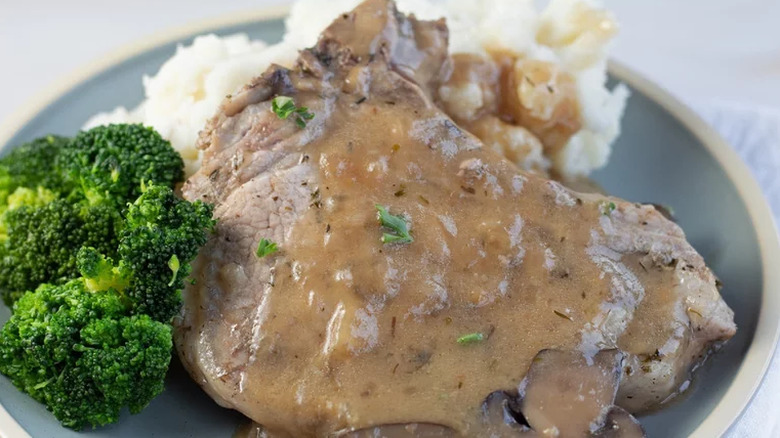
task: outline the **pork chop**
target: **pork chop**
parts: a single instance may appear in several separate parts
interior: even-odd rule
[[[634,413],[657,407],[684,388],[692,368],[736,331],[732,312],[718,294],[714,276],[677,226],[650,207],[600,195],[575,193],[558,183],[527,174],[463,130],[433,104],[430,91],[450,74],[445,22],[421,21],[399,14],[391,0],[369,0],[327,27],[316,46],[302,52],[293,70],[274,66],[227,100],[202,132],[199,143],[204,152],[203,167],[184,184],[184,197],[215,203],[216,232],[194,263],[195,283],[184,292],[184,310],[176,325],[176,349],[192,377],[220,404],[237,410],[281,436],[321,436],[385,424],[420,423],[441,425],[465,435],[480,435],[480,408],[485,397],[497,390],[515,391],[538,352],[546,349],[575,350],[592,359],[601,350],[618,348],[626,355],[616,405]],[[280,118],[272,109],[272,99],[285,95],[314,115],[312,119]],[[394,217],[395,229],[381,226],[377,218],[377,205]],[[262,238],[277,244],[278,251],[268,254],[256,252]],[[383,244],[402,236],[405,225],[410,238]]]

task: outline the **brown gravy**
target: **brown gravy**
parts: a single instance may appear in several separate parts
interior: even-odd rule
[[[425,93],[403,77],[414,76],[422,84],[430,75],[422,58],[409,75],[390,72],[383,62],[360,62],[336,80],[327,72],[317,79],[303,69],[290,72],[290,91],[297,105],[310,107],[317,117],[299,134],[304,145],[297,154],[300,189],[308,199],[308,207],[300,211],[295,202],[279,199],[280,210],[301,214],[282,234],[279,252],[261,259],[254,256],[257,240],[232,239],[252,226],[238,220],[241,210],[222,209],[216,244],[197,266],[197,284],[190,289],[189,323],[197,335],[199,367],[209,378],[232,382],[235,386],[212,386],[212,393],[281,436],[325,436],[340,431],[397,423],[431,423],[449,427],[466,436],[482,434],[481,407],[487,395],[497,390],[515,391],[538,352],[545,349],[576,350],[591,358],[601,349],[617,347],[633,357],[658,355],[658,348],[681,336],[679,327],[688,327],[690,314],[678,309],[680,281],[673,268],[664,270],[644,261],[646,254],[614,247],[615,233],[631,231],[625,224],[644,214],[659,229],[667,226],[653,210],[614,199],[571,192],[560,184],[520,172],[517,167],[461,129],[433,105]],[[376,203],[408,222],[414,241],[407,244],[382,244]],[[383,37],[384,15],[360,22],[362,35]],[[367,52],[377,40],[345,42]],[[217,339],[236,343],[229,352],[220,352]],[[220,369],[233,357],[244,358],[232,369]],[[269,111],[269,102],[253,106],[251,111]],[[270,277],[252,276],[268,266]],[[279,218],[272,215],[266,227],[271,229]]]
[[[607,220],[596,203],[586,206],[555,183],[526,185],[526,179],[496,155],[468,151],[466,136],[451,157],[406,133],[456,128],[427,118],[426,112],[369,101],[356,108],[338,106],[329,141],[310,145],[306,153],[319,169],[313,202],[319,203],[292,229],[290,243],[277,258],[273,286],[268,290],[257,345],[257,366],[246,370],[246,379],[257,383],[263,394],[247,394],[262,400],[271,398],[275,411],[264,424],[272,429],[276,419],[294,423],[308,418],[313,424],[318,417],[340,418],[344,425],[361,426],[417,420],[447,425],[472,434],[485,396],[496,389],[513,389],[522,379],[536,353],[545,348],[577,349],[582,343],[583,331],[602,312],[601,305],[613,299],[610,286],[613,281],[627,281],[606,274],[588,254],[593,232],[600,233],[600,221]],[[653,305],[639,306],[633,318],[637,321],[647,320],[646,330],[637,331],[626,344],[647,346],[649,353],[671,336],[674,327],[653,327],[652,313],[671,312],[673,296],[652,295]],[[409,216],[414,243],[385,245],[379,241],[383,231],[377,221],[375,203],[386,205],[391,213]],[[671,292],[671,277],[645,275],[636,259],[628,258],[625,274],[638,281],[639,288]],[[469,344],[457,343],[459,337],[479,332],[485,340]],[[478,158],[482,163],[470,179],[468,169]]]
[[[597,203],[584,203],[555,182],[527,184],[527,179],[499,156],[485,151],[468,135],[424,105],[403,106],[386,103],[381,96],[373,96],[357,107],[347,100],[335,103],[328,136],[309,145],[304,154],[317,171],[311,183],[313,208],[296,224],[275,260],[273,282],[266,290],[254,326],[254,365],[241,371],[241,380],[253,383],[243,396],[258,401],[264,424],[270,429],[288,430],[296,424],[301,435],[352,427],[417,420],[447,425],[473,435],[484,397],[496,389],[512,390],[522,379],[536,353],[545,348],[581,349],[587,326],[603,312],[601,305],[614,299],[611,283],[636,281],[636,288],[659,291],[641,304],[642,296],[635,297],[635,321],[646,321],[645,328],[625,337],[627,349],[653,349],[671,336],[674,329],[653,322],[653,314],[672,311],[671,276],[648,275],[633,256],[623,262],[625,279],[606,273],[588,253],[594,247],[593,238],[609,220]],[[386,206],[392,214],[404,215],[412,226],[413,244],[382,244],[375,203]],[[458,142],[449,145],[433,142],[441,129],[459,133]],[[459,337],[479,332],[484,340],[468,344],[458,343]]]

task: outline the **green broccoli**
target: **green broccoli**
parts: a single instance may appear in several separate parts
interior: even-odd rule
[[[40,208],[57,199],[57,194],[41,186],[34,189],[23,187],[16,188],[14,192],[4,197],[4,202],[0,202],[0,240],[5,240],[8,236],[8,227],[5,218],[5,213],[10,210],[14,210],[25,206],[33,208]]]
[[[82,276],[57,285],[42,284],[36,291],[24,293],[15,303],[13,316],[0,332],[0,372],[8,376],[17,387],[45,405],[65,426],[80,429],[88,425],[97,426],[116,421],[122,406],[129,406],[131,414],[139,412],[162,390],[171,352],[171,318],[180,310],[183,281],[190,271],[190,263],[206,240],[208,231],[214,226],[211,206],[198,201],[193,203],[177,198],[169,187],[147,186],[142,195],[128,207],[116,249],[117,262],[97,247],[80,247],[75,264]],[[37,211],[59,204],[58,199]]]
[[[121,206],[136,199],[141,193],[143,184],[156,184],[173,188],[175,184],[183,180],[183,162],[181,156],[154,129],[137,124],[112,124],[80,132],[72,141],[65,144],[59,156],[59,164],[67,173],[70,180],[80,185],[82,190],[88,199],[109,199]]]
[[[153,130],[136,125],[112,125],[80,133],[72,142],[55,138],[35,141],[15,155],[21,162],[9,163],[0,159],[0,293],[13,309],[13,315],[0,332],[0,369],[16,386],[44,404],[64,425],[76,429],[115,422],[124,405],[136,414],[162,391],[172,349],[171,319],[181,308],[181,288],[191,269],[190,265],[214,225],[211,206],[200,202],[189,203],[174,196],[173,186],[182,179],[183,162],[176,152]],[[29,167],[39,164],[49,166],[43,174]]]
[[[53,191],[59,194],[69,193],[71,186],[65,182],[64,174],[60,169],[58,163],[59,152],[70,140],[66,138],[51,135],[37,139],[14,148],[9,154],[0,159],[0,205],[4,205],[8,196],[21,186],[33,189],[39,186]]]
[[[122,293],[133,307],[135,313],[148,314],[155,320],[167,322],[178,313],[181,306],[180,292],[191,269],[190,262],[207,239],[207,233],[214,225],[211,205],[196,201],[191,203],[176,197],[171,189],[163,186],[148,186],[141,196],[127,208],[124,226],[119,236],[118,256],[119,262],[115,263],[97,248],[82,248],[77,257],[79,269],[86,279],[88,287],[95,289],[113,287]]]
[[[36,208],[41,207],[57,199],[57,194],[50,190],[42,186],[38,186],[34,189],[23,187],[19,187],[7,197],[7,203],[6,205],[8,210],[13,210],[24,206]]]
[[[70,141],[66,138],[49,135],[18,146],[0,160],[0,237],[6,234],[6,227],[2,218],[3,214],[8,210],[26,205],[38,207],[43,205],[70,191],[70,185],[65,182],[64,174],[57,165],[59,153],[63,145]]]
[[[36,291],[27,293],[17,301],[13,315],[0,332],[0,372],[8,376],[14,385],[45,405],[67,427],[80,429],[88,425],[97,426],[117,421],[121,409],[127,405],[132,413],[138,413],[164,389],[164,378],[170,362],[172,347],[172,330],[170,325],[154,321],[148,315],[131,315],[118,294],[111,290],[94,292],[87,289],[82,279],[76,279],[60,285],[42,285]]]
[[[125,124],[100,127],[81,132],[72,140],[60,137],[48,136],[20,146],[0,161],[0,297],[9,306],[25,292],[45,283],[59,284],[77,276],[76,255],[81,246],[91,246],[112,259],[117,255],[118,235],[124,224],[123,216],[128,204],[137,198],[146,184],[162,185],[171,188],[183,178],[183,163],[178,153],[152,128]]]
[[[123,226],[123,219],[120,213],[113,205],[107,204],[91,206],[62,199],[56,199],[42,206],[26,205],[8,210],[2,217],[0,231],[4,231],[4,238],[0,238],[0,292],[5,303],[9,306],[26,291],[33,290],[41,283],[61,283],[77,276],[76,254],[82,246],[92,246],[110,257],[116,255],[119,229]]]
[[[107,257],[98,250],[93,247],[82,247],[77,254],[77,266],[79,271],[84,278],[86,289],[96,291],[112,289],[118,292],[124,292],[130,283],[131,273],[123,267],[116,265],[112,259]]]

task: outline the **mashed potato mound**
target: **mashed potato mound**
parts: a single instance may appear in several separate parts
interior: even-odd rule
[[[511,138],[529,138],[523,145],[530,152],[517,163],[527,168],[549,166],[563,177],[570,178],[586,175],[607,163],[612,144],[620,130],[620,121],[628,94],[627,88],[621,85],[612,90],[605,88],[608,45],[618,29],[613,17],[593,1],[575,0],[554,0],[542,11],[536,10],[533,0],[397,0],[399,9],[423,19],[446,18],[450,31],[450,52],[482,55],[497,51],[511,52],[523,60],[537,60],[549,63],[573,77],[581,123],[580,129],[548,157],[543,157],[541,144],[523,129],[501,134]],[[251,40],[244,34],[225,36],[206,35],[195,38],[191,46],[180,46],[175,55],[166,62],[155,76],[143,78],[146,99],[135,109],[120,108],[94,116],[85,124],[85,128],[108,123],[133,122],[153,126],[180,152],[185,161],[188,176],[200,166],[200,152],[195,147],[199,131],[216,111],[225,96],[234,92],[273,63],[290,66],[300,49],[314,45],[321,31],[342,12],[352,9],[361,0],[297,0],[286,22],[287,32],[281,42],[273,45]],[[445,105],[465,111],[483,104],[483,96],[475,89],[444,90]]]

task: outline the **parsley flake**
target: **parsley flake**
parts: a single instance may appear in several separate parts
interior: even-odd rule
[[[603,202],[601,205],[601,211],[602,215],[609,216],[616,209],[616,205],[615,203],[610,201],[611,202]]]
[[[483,341],[485,338],[484,334],[479,332],[467,334],[458,338],[457,341],[458,344],[469,344]]]
[[[305,128],[306,124],[305,122],[314,118],[314,114],[308,111],[308,107],[296,107],[296,106],[292,98],[287,96],[277,96],[271,101],[272,110],[279,118],[284,120],[289,118],[291,115],[295,115],[295,122],[298,127]]]
[[[260,240],[256,253],[258,258],[262,258],[268,255],[275,253],[278,249],[277,244],[267,239],[264,238]]]
[[[390,214],[385,207],[377,204],[375,206],[378,212],[377,217],[381,226],[389,229],[392,231],[383,233],[381,240],[382,243],[411,243],[413,240],[407,223],[404,218]]]

